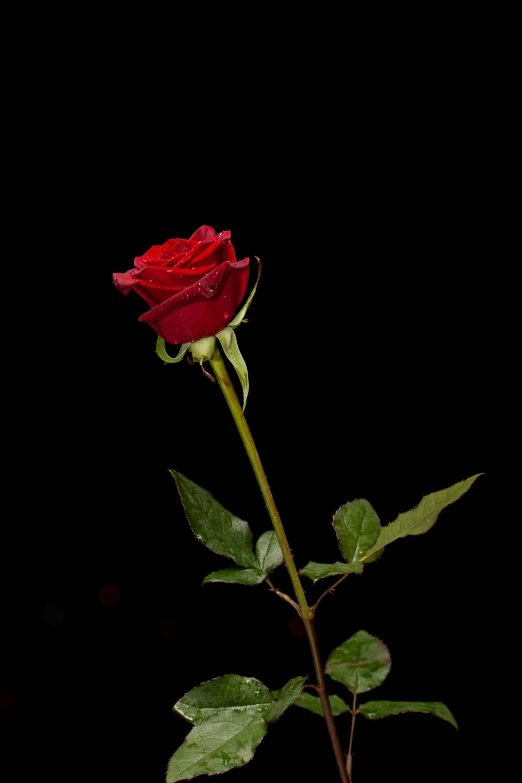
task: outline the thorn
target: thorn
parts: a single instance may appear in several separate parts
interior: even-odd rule
[[[192,366],[194,362],[193,361],[187,353],[186,358],[188,363]]]

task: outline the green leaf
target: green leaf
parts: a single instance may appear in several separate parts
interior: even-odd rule
[[[209,492],[200,487],[176,471],[170,471],[175,480],[188,521],[197,538],[211,550],[216,553],[232,559],[240,566],[257,568],[257,560],[252,550],[253,544],[253,537],[248,523],[236,517],[220,505]]]
[[[273,722],[279,719],[286,710],[299,699],[305,682],[307,677],[296,677],[289,681],[278,693],[277,701],[264,710],[264,719],[269,723]]]
[[[333,564],[323,564],[310,561],[299,573],[310,578],[315,582],[326,577],[354,573],[361,574],[364,566],[360,562],[346,563],[337,562]]]
[[[388,649],[380,640],[364,631],[359,631],[333,651],[329,657],[326,666],[326,671],[333,679],[342,683],[353,693],[362,693],[377,687],[382,684],[389,672],[391,664],[391,659]]]
[[[256,259],[258,262],[258,276],[255,284],[246,302],[234,318],[227,326],[234,329],[241,324],[244,318],[254,296],[255,295],[260,278],[262,269],[262,265],[260,259],[256,257]]]
[[[217,571],[211,573],[203,579],[203,584],[213,582],[236,583],[251,586],[260,584],[266,578],[266,574],[257,569],[230,568]]]
[[[384,548],[374,552],[370,555],[368,557],[364,557],[364,564],[365,566],[376,561],[377,560],[381,558],[384,553]]]
[[[177,781],[191,779],[199,775],[206,774],[210,775],[222,773],[232,768],[242,766],[252,758],[257,747],[267,732],[267,724],[256,710],[236,711],[215,714],[193,727],[181,746],[171,758],[168,766],[166,783],[173,783]]]
[[[379,719],[392,715],[402,714],[408,712],[418,712],[429,713],[449,722],[458,729],[457,723],[451,712],[443,703],[437,702],[410,702],[388,701],[371,701],[359,705],[359,712],[365,717],[372,720]]]
[[[433,526],[442,510],[460,498],[481,474],[477,474],[448,488],[425,496],[415,508],[398,516],[396,520],[381,529],[380,533],[375,543],[361,559],[365,560],[375,552],[397,539],[409,535],[419,535],[425,533]]]
[[[324,717],[324,714],[320,698],[305,691],[295,705],[304,708],[320,716]],[[347,712],[351,711],[351,708],[347,705],[345,701],[336,695],[329,696],[329,700],[333,716],[335,717]]]
[[[226,356],[235,368],[241,384],[243,392],[243,411],[245,410],[249,389],[249,382],[247,365],[239,350],[236,336],[233,330],[226,326],[225,329],[221,330],[216,336],[220,343]]]
[[[254,710],[273,703],[274,698],[266,686],[257,679],[233,674],[228,674],[200,684],[187,693],[175,704],[173,710],[192,723],[198,723],[218,712],[242,710]]]
[[[190,343],[184,343],[180,346],[179,351],[175,358],[170,357],[166,351],[165,344],[165,340],[158,336],[156,344],[156,352],[160,359],[166,363],[177,363],[181,361],[184,357],[186,352],[190,345]]]
[[[256,555],[259,563],[259,567],[267,574],[271,573],[276,567],[282,564],[284,560],[282,551],[277,538],[275,531],[267,531],[259,537],[256,546]]]
[[[333,524],[337,534],[340,549],[343,556],[348,563],[359,560],[375,542],[380,531],[380,525],[379,518],[370,503],[364,499],[357,499],[340,507],[333,517]]]

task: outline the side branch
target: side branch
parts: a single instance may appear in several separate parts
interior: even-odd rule
[[[294,607],[294,608],[301,617],[301,610],[299,606],[291,597],[284,593],[278,590],[268,578],[265,578],[265,580],[269,586],[270,590],[278,596]]]
[[[344,574],[341,578],[336,581],[333,585],[326,590],[324,592],[310,609],[310,616],[312,619],[315,615],[317,608],[322,600],[329,594],[335,592],[335,589],[346,579],[349,574]]]

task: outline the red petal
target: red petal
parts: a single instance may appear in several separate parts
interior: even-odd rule
[[[203,240],[214,239],[215,235],[215,230],[209,226],[203,225],[195,231],[191,237],[190,236],[190,241],[194,241],[198,242]]]
[[[245,294],[248,282],[249,257],[241,261],[233,263],[226,261],[185,290],[171,297],[141,316],[139,320],[150,324],[166,342],[175,344],[194,341],[206,336],[214,335],[221,331],[233,317]]]
[[[114,284],[119,291],[126,295],[135,287],[137,282],[134,276],[134,270],[131,270],[131,272],[123,273],[113,273],[113,280]]]

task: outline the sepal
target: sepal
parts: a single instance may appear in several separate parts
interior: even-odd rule
[[[190,347],[191,343],[183,343],[180,347],[178,354],[174,357],[169,356],[166,350],[165,345],[165,341],[162,337],[158,336],[156,344],[156,352],[159,357],[165,364],[170,363],[177,363],[181,361],[184,357],[188,348]]]
[[[226,356],[234,367],[240,380],[243,391],[243,411],[245,410],[247,398],[249,390],[249,383],[248,370],[244,359],[239,350],[236,335],[230,327],[227,327],[219,332],[216,336],[220,343]]]

